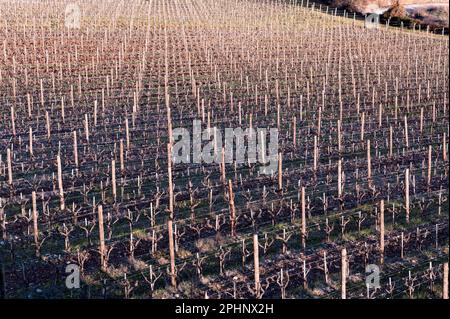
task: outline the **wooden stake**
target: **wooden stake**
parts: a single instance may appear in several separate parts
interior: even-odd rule
[[[226,179],[226,174],[225,157],[225,152],[224,147],[222,147],[221,160],[221,174],[222,182],[225,183]]]
[[[10,109],[11,117],[11,124],[13,136],[16,136],[15,119],[14,105],[13,107],[12,105]]]
[[[318,135],[314,136],[314,147],[313,154],[314,158],[313,163],[313,169],[315,173],[317,171],[318,161],[318,151],[317,140],[317,136]]]
[[[65,121],[65,112],[64,97],[61,97],[61,117],[64,124]]]
[[[281,192],[283,189],[283,180],[282,161],[282,155],[281,151],[278,155],[278,190]]]
[[[342,141],[341,128],[341,122],[338,118],[337,124],[338,136],[338,152],[341,152],[342,147],[341,146]]]
[[[103,208],[101,204],[98,207],[98,214],[99,234],[99,249],[101,260],[101,270],[106,272],[107,268],[106,255],[106,250],[104,232],[103,212]]]
[[[112,189],[112,193],[114,201],[115,203],[117,199],[116,176],[116,164],[115,160],[112,160],[111,165],[111,175]]]
[[[448,262],[446,263],[444,263],[443,278],[443,287],[442,291],[443,299],[449,299],[448,294],[448,280],[449,266]]]
[[[341,252],[341,299],[346,299],[346,288],[347,272],[348,274],[347,267],[347,252],[346,248],[343,248]]]
[[[8,175],[8,185],[11,186],[12,186],[13,182],[12,165],[12,159],[11,150],[9,147],[7,150],[7,157]]]
[[[407,117],[405,114],[404,118],[404,122],[405,136],[405,140],[406,148],[409,148],[409,143],[408,130],[408,126]]]
[[[169,210],[168,229],[169,243],[170,265],[171,284],[175,288],[177,284],[176,280],[175,257],[175,250],[173,229],[174,211],[174,195],[173,191],[172,168],[172,148],[171,143],[167,143],[168,159],[168,181],[169,203]]]
[[[427,183],[428,187],[431,187],[431,183],[432,165],[432,147],[433,146],[429,145],[428,152],[428,158],[427,175]]]
[[[410,202],[409,185],[410,175],[409,168],[407,168],[405,172],[405,202],[406,218],[406,222],[409,223],[410,217]]]
[[[341,199],[342,197],[342,161],[340,160],[338,160],[338,198]]]
[[[130,150],[130,139],[129,126],[129,122],[127,117],[125,120],[126,142],[127,148],[127,150]]]
[[[57,155],[57,168],[58,184],[59,192],[60,204],[60,208],[61,210],[65,210],[65,206],[64,193],[62,175],[62,168],[60,155]]]
[[[85,134],[86,141],[89,145],[89,125],[88,116],[89,115],[85,114],[84,124]]]
[[[47,110],[45,114],[46,118],[47,133],[47,137],[50,141],[51,135],[50,119],[49,116],[48,112]]]
[[[123,174],[125,170],[124,157],[124,148],[123,141],[121,138],[120,143],[119,150],[120,166],[121,173]]]
[[[32,158],[33,155],[33,132],[31,126],[29,129],[29,153]]]
[[[361,116],[361,125],[360,140],[363,141],[364,141],[365,125],[365,112],[363,112]]]
[[[257,298],[259,298],[261,293],[260,278],[259,257],[259,247],[258,234],[255,232],[253,235],[253,240],[254,260],[254,271],[255,289],[255,293]]]
[[[297,143],[296,132],[297,134],[296,130],[297,132],[296,127],[296,116],[294,116],[293,119],[293,144],[295,148],[297,144],[296,141]]]
[[[230,216],[231,232],[231,236],[234,237],[236,236],[236,215],[234,199],[234,195],[232,187],[232,181],[228,179],[229,202],[230,208]]]

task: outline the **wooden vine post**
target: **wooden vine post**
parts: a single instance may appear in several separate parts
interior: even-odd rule
[[[406,218],[406,222],[409,223],[410,217],[410,192],[409,188],[410,180],[410,172],[408,167],[405,172],[405,202]]]
[[[338,152],[340,153],[342,149],[342,145],[341,147],[342,141],[341,124],[341,122],[339,118],[337,121],[337,126],[338,142]]]
[[[317,172],[318,158],[318,139],[317,135],[314,136],[314,140],[313,159],[313,170],[315,174]]]
[[[282,155],[281,151],[278,155],[278,189],[281,193],[283,190],[283,178],[282,161]]]
[[[75,167],[77,170],[79,166],[78,153],[78,147],[77,136],[77,132],[75,131],[73,131],[73,145],[74,163]]]
[[[39,244],[39,239],[38,220],[37,204],[36,197],[36,193],[34,190],[32,193],[32,209],[33,229],[33,233],[34,241],[36,249],[36,255],[40,254],[39,253],[39,248],[38,250]]]
[[[342,200],[342,161],[340,160],[338,160],[338,199]]]
[[[305,192],[305,188],[306,187],[302,186],[301,191],[301,229],[302,247],[304,251],[306,248],[306,207]]]
[[[448,262],[446,263],[444,263],[443,276],[443,284],[442,293],[443,299],[449,299],[448,294],[448,284],[449,286],[448,280],[449,266]]]
[[[254,261],[254,270],[255,290],[255,294],[257,298],[259,298],[261,293],[260,277],[259,258],[259,244],[258,235],[256,231],[255,231],[253,235],[253,241]]]
[[[115,160],[112,160],[111,165],[111,178],[112,188],[112,192],[114,203],[116,202],[117,198],[117,192],[116,175],[116,164]]]
[[[380,248],[380,264],[382,265],[384,262],[385,241],[385,227],[384,204],[384,200],[381,200],[380,205],[380,210],[379,214],[380,214],[379,218],[380,230],[380,245],[379,250]]]
[[[32,158],[34,154],[33,149],[33,132],[31,126],[29,129],[29,153]]]
[[[171,157],[172,149],[170,142],[167,146],[168,154],[168,180],[169,202],[169,206],[168,208],[169,212],[168,225],[169,247],[170,263],[170,267],[171,285],[175,288],[177,284],[176,280],[175,259],[175,253],[174,234],[173,230],[174,208],[174,195],[173,191],[172,168],[172,161]]]
[[[432,147],[433,146],[429,145],[428,150],[428,158],[427,175],[427,185],[430,189],[431,186],[431,182],[432,168]]]
[[[347,260],[347,252],[346,248],[343,248],[341,252],[341,299],[346,299],[346,284],[348,271],[347,268],[348,267]]]
[[[221,175],[222,183],[225,183],[226,181],[226,174],[225,157],[225,151],[224,147],[222,147],[221,154]]]
[[[119,152],[120,166],[120,170],[122,174],[123,174],[125,170],[124,155],[124,146],[122,138],[119,143]]]
[[[232,181],[228,179],[229,204],[230,206],[230,218],[231,232],[231,236],[234,237],[236,236],[236,212],[235,208],[234,195],[232,185]]]
[[[13,181],[12,161],[11,149],[9,147],[7,150],[7,158],[8,176],[8,184],[11,188],[12,187]]]
[[[103,209],[102,205],[99,205],[97,211],[98,209],[98,215],[99,235],[99,250],[101,261],[101,270],[105,272],[107,271],[106,250],[105,241],[104,228]]]
[[[65,205],[64,192],[62,176],[62,168],[61,159],[60,155],[57,155],[57,168],[58,184],[59,192],[60,206],[60,210],[65,210]]]

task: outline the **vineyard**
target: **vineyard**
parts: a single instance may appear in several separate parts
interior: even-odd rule
[[[301,299],[314,298],[448,298],[449,214],[449,153],[449,43],[448,36],[382,25],[370,29],[361,21],[333,14],[333,10],[304,1],[258,0],[223,0],[77,1],[81,11],[79,28],[67,26],[67,1],[12,1],[0,1],[0,298],[121,298]],[[262,162],[226,160],[219,131],[228,128],[278,130],[277,166],[267,174],[261,173]],[[192,131],[194,121],[201,122],[214,162],[174,162],[174,147],[180,137],[173,133],[177,127]],[[68,268],[80,272],[80,288],[67,287]],[[367,274],[379,274],[379,284],[368,285]],[[258,154],[266,155],[265,142],[257,143]]]

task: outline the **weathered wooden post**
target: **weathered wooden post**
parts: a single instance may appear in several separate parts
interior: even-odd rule
[[[111,174],[112,192],[114,202],[116,202],[117,198],[116,173],[116,164],[115,160],[112,160],[111,165]]]
[[[384,200],[381,200],[380,205],[380,213],[379,211],[380,217],[379,216],[380,219],[379,221],[380,225],[380,264],[382,265],[384,262],[385,241],[385,230],[384,211]]]
[[[8,176],[8,184],[11,188],[13,183],[12,159],[11,149],[9,147],[7,150],[7,158]]]
[[[405,172],[405,202],[406,218],[406,222],[409,223],[410,217],[410,196],[409,192],[410,176],[409,168],[407,168]]]
[[[253,235],[253,240],[254,260],[254,270],[255,290],[255,294],[257,298],[259,298],[261,293],[260,277],[259,258],[259,246],[258,235],[256,231],[255,231]]]
[[[39,240],[38,221],[37,203],[36,198],[36,193],[34,190],[32,193],[32,209],[33,229],[33,233],[34,241],[36,249],[36,255],[38,255]]]
[[[84,118],[84,122],[85,138],[88,145],[89,143],[89,136],[90,138],[89,129],[89,123],[88,114],[85,114]]]
[[[296,116],[294,116],[293,119],[293,142],[294,148],[296,148],[297,142],[297,137],[296,132],[297,134],[296,125]]]
[[[448,262],[446,263],[444,263],[443,276],[443,286],[442,291],[443,299],[449,299],[448,294],[448,279],[449,267]]]
[[[282,154],[281,151],[278,155],[278,189],[281,193],[283,189],[283,180],[282,161]]]
[[[29,127],[29,153],[32,158],[34,152],[33,151],[33,132],[31,127]]]
[[[379,106],[378,117],[378,127],[381,128],[382,126],[382,105],[380,102]]]
[[[51,127],[49,115],[47,110],[45,114],[46,120],[47,136],[47,137],[50,141],[51,135]]]
[[[125,126],[126,142],[127,150],[130,150],[130,140],[129,123],[128,118],[125,118]]]
[[[61,99],[61,117],[63,124],[65,121],[65,109],[64,100],[64,96],[62,96]]]
[[[316,134],[314,137],[314,147],[313,154],[314,158],[313,161],[313,169],[315,173],[317,171],[318,159],[318,138]]]
[[[106,252],[106,251],[104,232],[103,207],[101,206],[103,205],[99,205],[97,211],[98,209],[98,215],[99,235],[99,249],[101,261],[101,270],[105,272],[107,271]]]
[[[323,268],[325,276],[325,282],[328,286],[329,282],[328,272],[327,257],[327,253],[325,249],[323,252]]]
[[[409,148],[409,141],[408,128],[408,124],[407,117],[405,114],[404,119],[404,126],[405,134],[404,132],[406,148]]]
[[[226,174],[225,157],[225,150],[223,146],[221,152],[221,175],[222,183],[224,183],[225,185],[226,179]]]
[[[230,218],[231,232],[231,236],[234,237],[236,236],[236,215],[234,199],[234,195],[232,187],[232,181],[228,179],[229,204],[230,206]]]
[[[341,252],[341,299],[346,299],[346,284],[348,271],[347,270],[347,252],[346,248],[343,248]]]
[[[13,136],[16,136],[15,119],[14,105],[13,107],[12,105],[10,109],[11,119],[11,124],[12,132]]]
[[[363,112],[361,116],[361,124],[360,139],[362,143],[364,141],[365,129],[365,112]]]
[[[431,187],[431,183],[432,165],[432,147],[433,146],[429,145],[428,150],[428,158],[427,175],[427,183],[428,187]]]
[[[337,128],[338,132],[337,130],[338,136],[338,152],[341,152],[341,143],[342,139],[341,128],[341,122],[338,118],[337,123]]]
[[[65,210],[64,190],[63,186],[62,173],[62,168],[61,159],[60,155],[57,155],[57,168],[58,186],[59,190],[60,208],[61,210]]]
[[[77,132],[75,131],[73,131],[73,147],[74,161],[75,167],[77,170],[79,166],[78,153],[78,147],[77,136]]]
[[[120,166],[120,170],[122,174],[123,174],[125,170],[124,155],[124,146],[122,138],[121,140],[120,138],[119,149]]]
[[[172,167],[172,148],[171,143],[167,143],[168,159],[168,184],[169,200],[169,204],[168,211],[169,209],[168,228],[169,245],[170,265],[170,269],[171,283],[174,288],[177,286],[176,278],[175,259],[175,254],[174,235],[173,231],[174,209],[174,195],[173,190]]]

